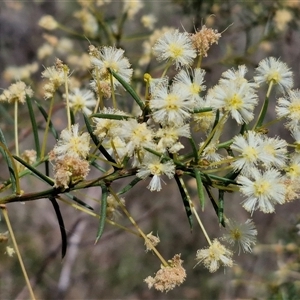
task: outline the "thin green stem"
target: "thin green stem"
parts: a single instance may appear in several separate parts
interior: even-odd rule
[[[14,104],[14,124],[15,146],[16,155],[19,156],[19,150],[18,133],[18,101],[15,101]]]
[[[191,209],[197,220],[204,235],[209,245],[211,245],[212,244],[210,239],[203,225],[199,216],[191,199],[187,192],[187,190],[184,182],[182,178],[180,177],[179,179],[182,186],[186,191],[187,198],[189,202]]]
[[[202,55],[199,55],[196,68],[200,68],[201,66],[202,61],[203,57]]]
[[[212,140],[214,136],[218,129],[219,134],[221,131],[228,117],[228,112],[224,114],[221,119],[218,123],[210,133],[206,140],[200,148],[198,152],[199,155],[201,155],[201,154],[206,147]]]
[[[254,130],[260,127],[262,127],[263,122],[267,112],[269,102],[269,98],[272,88],[274,84],[273,80],[271,80],[269,84],[268,90],[266,95],[265,100],[260,112],[259,117],[258,117],[256,122],[253,128]]]
[[[81,34],[75,31],[71,30],[67,27],[61,24],[58,24],[58,28],[64,31],[69,34],[79,37],[83,39],[85,38],[86,40],[85,36],[84,36]]]
[[[270,97],[270,95],[273,85],[274,85],[274,81],[272,79],[269,84],[268,90],[266,96],[266,97]]]
[[[212,245],[212,243],[205,229],[205,227],[204,227],[202,222],[194,206],[195,205],[191,205],[191,208],[197,220],[204,235],[207,241],[210,246]]]
[[[144,81],[146,82],[145,93],[145,99],[146,101],[149,100],[149,94],[150,82],[152,79],[151,75],[149,73],[145,73],[144,76]]]
[[[163,78],[166,74],[168,70],[172,64],[173,60],[171,58],[167,63],[167,64],[162,74],[161,78]]]
[[[233,143],[233,139],[227,141],[226,142],[220,143],[217,145],[217,149],[226,148],[227,148]]]
[[[9,231],[14,247],[16,253],[22,270],[24,276],[30,295],[31,299],[34,300],[36,299],[33,292],[30,281],[27,274],[26,269],[23,262],[14,234],[9,218],[6,206],[4,205],[0,205],[3,215]]]
[[[286,118],[287,115],[286,115],[284,116],[283,116],[279,118],[277,118],[271,121],[264,124],[263,127],[266,128],[272,126],[272,125],[277,123]]]
[[[97,68],[95,68],[96,74],[96,81],[98,93],[97,92],[98,97],[96,107],[95,105],[94,113],[97,113],[98,109],[100,108],[102,111],[104,107],[103,98],[103,94],[101,90],[100,84],[99,69]]]
[[[69,101],[68,84],[68,71],[67,67],[64,67],[64,76],[65,86],[66,102],[67,117],[68,125],[68,129],[70,132],[71,128],[71,118],[70,105]]]
[[[113,108],[117,109],[117,104],[115,94],[113,80],[113,76],[110,72],[109,74],[110,78],[111,89],[111,93],[113,105]]]
[[[43,159],[45,154],[46,146],[48,135],[51,119],[54,103],[54,95],[51,99],[50,103],[49,112],[48,114],[46,126],[44,134],[42,146],[41,151],[41,160]]]

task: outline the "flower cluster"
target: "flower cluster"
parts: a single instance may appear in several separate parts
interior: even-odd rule
[[[18,82],[10,85],[9,88],[4,90],[0,96],[0,101],[11,103],[25,103],[26,99],[26,95],[30,97],[33,95],[33,91],[32,91],[31,87],[26,86],[26,85],[22,80]]]
[[[144,54],[137,62],[140,67],[149,64],[149,73],[142,74],[141,68],[135,72],[121,45],[122,22],[135,16],[143,6],[142,1],[124,1],[120,28],[116,25],[111,33],[101,22],[101,16],[94,17],[93,9],[111,1],[77,1],[82,8],[73,15],[81,22],[84,36],[91,37],[95,44],[101,27],[110,41],[109,45],[90,45],[87,53],[67,57],[67,61],[79,69],[80,76],[76,76],[62,60],[57,59],[54,66],[45,68],[41,76],[47,80],[44,86],[44,99],[51,99],[48,114],[37,101],[39,109],[46,121],[41,150],[39,146],[39,126],[31,119],[37,151],[27,151],[19,156],[17,117],[15,123],[15,133],[16,155],[10,154],[6,157],[12,177],[3,183],[3,187],[13,186],[16,199],[2,201],[22,201],[22,194],[16,181],[24,174],[31,172],[50,184],[52,188],[47,197],[52,198],[65,193],[69,196],[77,189],[83,189],[96,186],[101,187],[101,215],[93,214],[101,219],[97,239],[101,236],[105,221],[115,226],[115,217],[123,211],[137,231],[133,232],[144,239],[146,251],[151,250],[162,262],[161,268],[153,277],[149,276],[144,280],[148,287],[167,292],[184,282],[186,275],[179,253],[166,263],[156,248],[160,240],[151,233],[144,234],[125,207],[125,201],[121,196],[141,181],[147,180],[147,188],[152,192],[160,192],[165,184],[174,179],[182,198],[190,226],[193,218],[197,220],[208,244],[196,252],[196,265],[201,264],[211,272],[215,272],[221,267],[233,267],[233,245],[238,244],[238,252],[251,252],[256,242],[257,231],[252,220],[248,219],[245,223],[230,219],[231,210],[224,214],[224,198],[227,192],[236,192],[244,198],[239,203],[251,216],[257,210],[266,213],[274,213],[277,205],[296,199],[300,191],[300,90],[293,88],[293,74],[286,64],[273,57],[263,59],[255,70],[253,78],[247,78],[248,70],[245,64],[223,72],[215,85],[211,85],[201,64],[212,45],[217,44],[222,35],[216,30],[204,26],[192,34],[172,28],[156,29],[143,44]],[[204,199],[206,191],[217,215],[217,221],[224,226],[226,231],[222,237],[210,239],[201,220],[185,182],[188,176],[195,180],[202,209],[207,209]],[[272,91],[279,87],[275,111],[278,118],[274,122],[285,120],[285,126],[294,140],[293,144],[278,136],[269,135],[269,127],[273,124],[265,122]],[[18,81],[2,92],[0,100],[17,105],[32,97],[34,91],[22,81]],[[73,49],[73,43],[48,34],[44,36],[47,43],[40,48],[39,57],[46,57],[54,52],[63,53],[65,49]],[[58,99],[65,103],[67,126],[58,134],[52,121],[54,102]],[[38,24],[48,31],[63,27],[52,16],[44,16]],[[48,171],[43,175],[31,165],[40,165],[46,161],[53,164],[52,179]],[[130,176],[134,178],[121,190],[115,193],[113,182]],[[156,20],[152,15],[146,15],[141,18],[142,24],[151,31]],[[52,131],[57,142],[47,156],[46,150],[48,133]],[[154,56],[162,68],[151,70],[149,63]],[[91,168],[95,168],[96,177],[86,181]],[[263,85],[267,85],[265,99],[260,99]],[[13,158],[23,165],[23,169],[14,167]],[[82,205],[85,212],[91,207],[80,200],[78,205]],[[1,142],[6,155],[7,150],[1,131]],[[33,114],[32,103],[27,100],[32,119]],[[217,200],[211,190],[217,190],[220,196]],[[32,195],[32,199],[38,199],[45,194]],[[228,247],[221,243],[228,242]]]
[[[90,137],[88,133],[79,134],[79,124],[74,124],[76,125],[72,125],[71,129],[64,129],[61,133],[60,138],[54,148],[49,155],[51,161],[54,161],[54,171],[55,187],[61,187],[67,189],[71,183],[73,184],[83,179],[88,175],[89,171],[89,164],[86,158],[89,152],[90,148]]]
[[[68,73],[68,70],[66,71],[60,60],[57,60],[55,66],[49,67],[45,69],[46,70],[42,72],[42,77],[48,79],[49,81],[48,83],[44,85],[45,95],[45,99],[47,99],[52,98],[54,94],[60,86],[64,84],[66,80],[66,73]]]

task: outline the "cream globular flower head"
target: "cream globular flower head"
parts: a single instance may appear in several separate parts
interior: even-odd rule
[[[32,91],[31,87],[27,86],[23,81],[19,81],[13,84],[12,84],[6,89],[3,92],[0,96],[0,101],[11,103],[19,102],[20,103],[25,103],[26,99],[26,95],[30,97],[33,95],[33,91]]]
[[[57,43],[56,47],[56,51],[61,54],[63,55],[63,54],[71,52],[74,48],[74,44],[72,40],[68,38],[60,38]]]
[[[277,137],[273,138],[268,137],[264,137],[261,146],[261,150],[265,158],[265,159],[262,163],[264,167],[269,167],[273,166],[277,168],[282,168],[286,165],[286,161],[288,156],[288,152],[287,147],[288,145],[286,141]]]
[[[174,176],[175,172],[175,165],[170,161],[165,162],[161,162],[160,158],[152,154],[147,153],[143,161],[141,166],[136,175],[138,177],[143,179],[151,175],[153,176],[148,187],[151,191],[159,191],[162,189],[161,184],[161,177],[164,173],[170,180]]]
[[[72,65],[72,66],[77,68],[83,71],[86,71],[90,69],[91,68],[91,64],[90,57],[88,53],[83,53],[78,55],[74,54],[70,54],[67,59],[68,64]]]
[[[44,44],[40,46],[37,50],[37,56],[39,60],[42,60],[46,58],[51,56],[52,55],[54,51],[54,47],[51,45],[47,43],[44,43]]]
[[[148,284],[149,289],[153,287],[157,290],[163,292],[167,292],[182,284],[185,280],[186,276],[186,272],[184,268],[182,266],[183,261],[180,258],[181,254],[176,254],[172,259],[168,261],[169,265],[167,266],[162,266],[160,270],[156,273],[154,277],[149,276],[143,281]]]
[[[270,138],[260,134],[253,131],[248,131],[244,136],[240,135],[234,137],[232,145],[229,147],[233,150],[241,154],[239,155],[232,164],[236,170],[240,170],[242,175],[250,175],[252,167],[262,166],[263,167],[273,167],[281,168],[286,165],[287,155],[287,144],[285,140],[278,138]]]
[[[53,16],[49,15],[45,15],[39,20],[38,25],[47,30],[53,30],[57,28],[58,26],[58,22],[55,20]]]
[[[15,80],[22,80],[29,79],[31,75],[38,71],[39,67],[38,63],[36,62],[32,62],[34,63],[24,65],[22,66],[8,66],[4,71],[2,74],[3,77],[6,81],[11,82]]]
[[[294,140],[295,140],[293,144],[295,148],[294,151],[297,157],[300,153],[300,129],[299,127],[293,130],[291,130],[291,134]]]
[[[165,76],[158,78],[152,78],[150,74],[146,73],[144,76],[144,81],[148,83],[149,87],[149,91],[151,95],[155,94],[155,91],[163,88],[168,85],[169,79],[167,76]]]
[[[142,9],[144,5],[142,1],[140,0],[123,0],[124,4],[123,11],[125,13],[128,15],[129,19],[133,19],[134,16]]]
[[[202,131],[206,133],[211,129],[215,121],[216,117],[216,111],[212,110],[210,111],[202,112],[193,114],[194,125],[193,129],[196,131]],[[213,93],[213,89],[209,89],[205,98],[204,99],[202,108],[203,107],[211,107],[211,102],[213,101],[213,97],[208,96]],[[200,107],[196,107],[196,109],[198,108]]]
[[[233,119],[235,119],[238,124],[246,123],[247,125],[254,117],[253,111],[255,107],[258,103],[258,98],[256,94],[252,88],[245,82],[241,84],[238,84],[234,81],[227,81],[227,84],[221,84],[217,85],[213,88],[212,92],[208,93],[208,97],[211,97],[210,101],[212,108],[216,110],[221,109],[224,113],[226,112],[230,113]]]
[[[101,141],[105,138],[113,138],[118,137],[120,124],[121,124],[119,120],[100,118],[93,118],[94,122],[95,122],[96,126],[94,133]],[[128,115],[123,111],[111,108],[107,108],[105,107],[104,109],[99,112],[99,113],[104,114],[124,116]]]
[[[153,52],[153,47],[158,39],[162,37],[164,34],[165,33],[171,30],[174,30],[174,28],[166,27],[161,27],[163,28],[155,29],[154,31],[149,37],[149,39],[143,42],[142,45],[143,49],[143,53],[141,57],[138,62],[140,66],[142,66],[146,65],[151,61]]]
[[[65,83],[65,76],[66,72],[63,67],[56,63],[56,65],[51,67],[46,68],[42,73],[42,77],[48,79],[49,81],[48,83],[44,85],[45,95],[45,99],[51,98],[54,94],[57,89],[64,83]],[[62,61],[57,60],[58,64]],[[67,75],[69,72],[69,70],[67,70]]]
[[[214,162],[221,161],[223,158],[223,156],[217,152],[218,148],[217,149],[217,144],[214,142],[212,142],[208,145],[207,145],[203,151],[201,159],[207,160],[209,162]],[[204,143],[205,142],[201,142],[199,145],[200,149]]]
[[[70,92],[69,97],[70,108],[74,111],[75,114],[80,111],[84,112],[87,115],[91,114],[92,112],[91,108],[94,108],[96,105],[96,100],[92,91],[86,89],[82,89],[76,88],[74,90]],[[65,98],[66,96],[64,93],[63,97]]]
[[[215,120],[215,116],[216,112],[214,111],[207,111],[209,112],[194,113],[193,115],[193,119],[195,123],[193,128],[194,128],[195,131],[202,131],[206,133],[211,129],[213,125]],[[210,107],[211,106],[206,106],[206,107]],[[205,107],[205,105],[203,106]]]
[[[221,265],[228,267],[232,267],[233,266],[233,262],[231,258],[233,254],[233,253],[220,243],[218,239],[214,239],[211,245],[206,249],[201,249],[197,251],[196,255],[197,265],[201,263],[212,273],[216,271],[220,266]]]
[[[155,89],[154,93],[150,101],[149,106],[152,111],[152,116],[155,121],[163,125],[181,126],[187,120],[191,117],[191,113],[195,106],[195,102],[190,96],[190,92],[182,88],[181,84],[174,82],[169,90],[168,84],[162,85]]]
[[[25,150],[21,155],[22,159],[29,164],[32,164],[36,162],[37,158],[37,152],[34,150]]]
[[[141,22],[145,28],[150,29],[148,30],[153,30],[154,28],[154,26],[157,21],[156,16],[152,14],[147,14],[149,15],[143,15],[141,18]]]
[[[298,89],[294,89],[296,90],[292,90],[288,91],[287,95],[284,97],[279,98],[277,102],[276,109],[277,116],[280,118],[286,118],[287,120],[286,126],[291,130],[296,130],[299,128],[300,124],[300,90]]]
[[[234,220],[230,219],[226,219],[225,221],[226,225],[226,229],[227,233],[224,235],[224,239],[230,243],[231,244],[238,244],[239,251],[239,255],[241,249],[245,252],[252,252],[252,246],[255,245],[256,241],[257,231],[254,224],[252,220],[248,219],[245,223],[240,223]]]
[[[294,155],[289,159],[289,161],[287,167],[285,168],[286,176],[290,179],[294,180],[296,179],[300,179],[300,155],[296,155],[298,154]]]
[[[289,160],[285,169],[285,172],[284,183],[286,187],[286,194],[285,201],[288,202],[292,201],[299,198],[300,186],[300,156],[298,153],[294,153],[289,159]]]
[[[158,39],[156,43],[153,47],[153,50],[155,55],[160,62],[164,60],[174,62],[172,63],[176,65],[176,69],[184,66],[188,66],[192,65],[193,61],[196,56],[196,52],[193,48],[191,38],[187,32],[182,33],[177,30],[173,31],[167,31],[162,37]]]
[[[233,150],[239,153],[239,157],[234,161],[232,163],[233,168],[236,170],[240,170],[242,175],[243,174],[247,175],[251,174],[251,169],[256,166],[262,161],[269,159],[261,150],[261,146],[263,141],[262,135],[259,134],[253,131],[249,131],[244,135],[238,135],[233,138],[233,142],[230,147]]]
[[[116,136],[117,137],[113,137],[105,138],[102,142],[102,144],[109,154],[119,162],[121,163],[123,159],[127,154],[126,143],[120,137]]]
[[[181,85],[182,89],[186,90],[187,93],[190,93],[190,96],[195,103],[196,108],[197,107],[202,107],[204,102],[200,95],[201,92],[206,90],[206,85],[205,87],[204,82],[205,70],[199,69],[201,68],[192,69],[190,73],[186,70],[181,70],[174,78],[174,83],[179,84]]]
[[[61,133],[60,138],[52,151],[55,157],[62,158],[66,155],[83,158],[86,158],[89,152],[90,148],[90,135],[86,132],[82,134],[79,133],[79,124],[73,124],[70,130],[68,128],[63,130]]]
[[[124,81],[128,83],[130,82],[133,71],[130,67],[129,61],[124,55],[124,49],[118,49],[114,47],[109,47],[105,46],[98,51],[91,53],[90,51],[91,59],[91,63],[99,70],[100,80],[104,80],[110,83],[110,76],[109,69],[110,69],[117,73],[121,76]],[[113,79],[114,88],[120,84],[117,80]]]
[[[286,30],[287,27],[289,22],[293,19],[293,15],[291,11],[286,9],[278,9],[275,14],[274,19],[275,24],[278,31],[282,31]]]
[[[285,201],[286,187],[285,189],[284,179],[278,170],[272,168],[265,171],[261,171],[253,167],[251,171],[251,176],[248,177],[241,175],[237,178],[237,183],[241,185],[240,191],[246,198],[243,202],[243,207],[249,212],[253,213],[253,211],[258,209],[265,213],[272,213],[275,211],[274,204],[283,204]]]
[[[178,151],[173,151],[179,147],[181,148],[185,148],[184,147],[179,141],[179,137],[183,137],[190,138],[191,136],[190,128],[189,124],[185,124],[185,125],[177,127],[173,126],[168,126],[160,128],[156,133],[156,137],[160,139],[159,140],[157,144],[157,149],[158,151],[163,153],[164,152],[168,149],[169,153],[175,153]]]
[[[85,34],[91,37],[95,37],[97,34],[99,28],[97,20],[94,15],[89,12],[88,9],[85,8],[81,10],[76,12],[75,12],[74,16],[80,20],[81,25],[83,28]]]
[[[247,69],[245,65],[240,65],[239,64],[238,69],[230,69],[222,73],[221,78],[219,81],[219,84],[226,85],[229,83],[227,82],[231,82],[233,81],[237,86],[241,86],[242,84],[246,83],[249,88],[254,88],[254,89],[258,87],[258,84],[254,82],[249,82],[245,77],[246,74],[248,70]]]
[[[118,128],[115,128],[115,134],[119,137],[126,142],[126,148],[129,156],[131,156],[136,152],[140,151],[145,152],[144,147],[148,148],[152,148],[153,144],[154,132],[148,127],[146,123],[139,123],[134,119],[129,119],[131,120],[124,121],[117,123],[119,124]]]
[[[293,75],[292,71],[288,68],[286,64],[277,59],[273,57],[269,57],[260,61],[259,65],[256,70],[256,76],[254,76],[254,80],[259,84],[265,83],[270,84],[271,82],[276,85],[278,84],[283,90],[288,90],[292,88],[293,84]]]

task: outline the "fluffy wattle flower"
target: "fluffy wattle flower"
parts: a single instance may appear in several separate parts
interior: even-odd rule
[[[237,182],[241,185],[240,189],[241,193],[247,198],[243,202],[243,207],[249,212],[253,213],[254,210],[258,209],[265,213],[272,213],[275,211],[274,204],[283,204],[285,201],[285,195],[286,191],[283,178],[277,170],[273,169],[269,169],[263,172],[257,169],[253,168],[251,171],[251,176],[248,177],[241,175],[238,177]]]
[[[53,150],[53,154],[58,158],[62,158],[66,155],[83,158],[86,158],[89,152],[90,148],[90,135],[86,132],[82,134],[79,133],[79,124],[75,124],[71,126],[71,130],[65,128],[61,133],[60,138],[55,146]]]
[[[235,119],[238,124],[244,123],[248,124],[254,117],[253,111],[258,102],[258,98],[253,89],[246,82],[238,84],[234,81],[228,81],[227,84],[216,85],[208,96],[212,97],[211,102],[212,107],[216,110],[221,108],[223,112],[229,112],[234,120]]]
[[[195,106],[195,101],[190,97],[190,93],[184,89],[182,89],[181,84],[175,83],[170,88],[166,85],[163,85],[158,88],[156,88],[152,98],[150,101],[149,105],[152,111],[152,116],[155,121],[164,125],[181,126],[185,121],[191,117],[191,113]]]
[[[210,246],[206,249],[202,249],[198,250],[196,255],[197,265],[202,262],[206,268],[208,268],[211,273],[216,271],[220,266],[221,265],[225,266],[232,267],[233,263],[231,256],[234,254],[229,250],[216,239],[215,239]]]
[[[92,64],[96,67],[99,71],[100,80],[104,80],[110,83],[110,76],[109,69],[113,70],[116,73],[121,76],[124,81],[129,83],[130,82],[133,71],[130,67],[129,61],[124,55],[124,49],[118,49],[114,47],[109,47],[105,46],[100,49],[101,50],[97,52],[96,56],[92,56],[91,59]],[[120,84],[117,80],[113,78],[114,88]]]
[[[286,90],[291,89],[293,85],[293,77],[292,79],[293,74],[292,72],[285,63],[281,62],[280,60],[273,57],[268,57],[270,58],[263,59],[259,64],[259,65],[256,70],[256,74],[257,74],[254,78],[255,81],[259,84],[265,83],[270,84],[271,82],[276,85],[277,84],[282,88],[280,89]]]
[[[183,89],[188,93],[190,93],[190,96],[195,103],[196,106],[199,107],[203,106],[203,100],[200,96],[201,92],[206,90],[206,86],[204,84],[204,80],[205,70],[199,69],[201,68],[197,68],[189,72],[186,70],[181,70],[174,78],[174,82],[178,83],[176,84],[181,84],[182,89]]]
[[[193,62],[193,60],[196,56],[196,52],[193,47],[191,38],[187,32],[182,33],[177,30],[173,31],[169,31],[164,34],[161,38],[159,38],[153,48],[154,53],[157,57],[158,60],[163,61],[161,60],[171,61],[175,64],[177,69],[183,66],[190,66]]]
[[[230,244],[234,244],[237,243],[238,245],[239,251],[239,255],[241,249],[245,252],[252,252],[252,245],[255,245],[256,241],[257,231],[254,224],[252,220],[248,219],[245,223],[239,223],[234,220],[228,219],[226,219],[226,229],[227,233],[224,235],[224,239],[230,243]]]
[[[96,104],[96,100],[92,91],[85,89],[79,90],[81,89],[75,88],[69,95],[69,99],[70,107],[74,112],[75,114],[80,111],[81,111],[88,115],[92,113],[92,110],[89,108],[94,108]]]
[[[138,123],[136,119],[131,119],[126,121],[119,121],[119,126],[115,130],[115,135],[120,137],[126,144],[126,148],[129,156],[133,155],[136,151],[138,152],[140,151],[145,152],[144,147],[148,148],[152,148],[153,144],[153,140],[154,134],[151,129],[147,127],[146,123]]]
[[[286,125],[289,129],[294,130],[298,129],[300,125],[300,90],[298,89],[294,89],[296,90],[292,90],[288,91],[288,94],[284,97],[279,98],[277,103],[276,110],[277,115],[279,118],[283,117],[287,119],[287,121]]]
[[[264,152],[262,150],[263,139],[261,135],[253,131],[249,131],[244,135],[239,135],[234,137],[233,142],[230,148],[238,153],[240,155],[236,159],[232,164],[235,170],[241,170],[241,174],[247,175],[251,174],[251,169],[256,166],[260,163],[269,159],[268,155]]]
[[[172,161],[162,162],[161,162],[159,157],[152,155],[148,154],[150,155],[147,155],[142,164],[136,175],[137,177],[145,179],[147,177],[151,175],[153,175],[153,176],[148,187],[151,191],[159,191],[162,189],[161,184],[161,176],[165,174],[169,179],[173,178],[173,177],[175,173],[175,166]]]

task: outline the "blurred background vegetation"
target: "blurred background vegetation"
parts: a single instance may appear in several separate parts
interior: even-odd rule
[[[48,200],[9,204],[8,209],[20,249],[36,295],[37,299],[280,299],[299,299],[300,289],[300,243],[297,225],[300,221],[299,200],[276,208],[276,214],[266,215],[256,211],[253,216],[258,232],[258,243],[253,254],[243,254],[235,257],[236,265],[231,269],[221,269],[213,275],[200,266],[194,268],[196,250],[205,246],[205,240],[198,230],[190,231],[177,186],[168,182],[161,192],[153,194],[146,189],[147,183],[142,183],[125,195],[126,206],[146,233],[152,231],[160,237],[159,251],[167,258],[173,257],[175,253],[181,253],[187,273],[187,280],[183,285],[164,295],[148,288],[142,280],[159,269],[159,262],[153,254],[146,253],[141,239],[108,225],[98,244],[94,245],[99,221],[60,203],[69,239],[69,248],[66,257],[61,262],[60,252],[61,242],[56,217]],[[246,64],[249,69],[250,76],[261,59],[270,56],[279,57],[291,67],[294,72],[295,88],[299,88],[300,60],[300,32],[299,27],[300,1],[213,1],[195,0],[145,1],[144,6],[133,18],[128,20],[121,26],[122,34],[117,41],[119,47],[123,47],[135,71],[134,85],[139,88],[142,82],[142,75],[146,70],[155,72],[156,64],[140,65],[139,59],[143,51],[143,43],[153,31],[145,29],[139,20],[146,13],[155,15],[157,22],[154,29],[170,26],[191,32],[205,24],[222,32],[222,38],[210,51],[202,66],[206,71],[206,85],[210,87],[216,84],[222,72],[240,64]],[[107,41],[99,23],[99,34],[88,38],[74,13],[83,9],[76,1],[1,1],[0,14],[0,87],[5,88],[17,79],[11,68],[28,64],[37,65],[32,75],[24,79],[39,93],[36,97],[42,99],[41,71],[53,64],[56,57],[64,61],[85,81],[88,74],[80,55],[87,52],[90,43],[97,46],[106,45]],[[16,256],[10,257],[5,254],[7,243],[0,243],[0,299],[28,299],[28,293]],[[113,1],[96,9],[95,13],[104,17],[105,22],[112,24],[122,16],[123,1]],[[44,14],[49,14],[65,26],[83,35],[79,37],[63,30],[47,32],[37,25],[38,21]],[[245,220],[250,216],[240,207],[241,197],[226,195],[225,212],[229,217]],[[12,147],[13,120],[9,115],[13,108],[7,105],[1,104],[0,125]],[[201,214],[211,236],[219,236],[222,231],[212,208],[207,202],[206,210]],[[32,144],[29,121],[24,110],[21,127],[21,149],[30,149]],[[100,189],[95,188],[78,195],[99,211]],[[62,102],[57,104],[53,122],[58,129],[64,128],[65,122],[60,111]],[[34,178],[30,177],[21,182],[25,191],[40,189]],[[59,39],[52,43],[53,51],[48,55],[41,56],[41,47],[53,40],[52,35]],[[190,193],[196,197],[194,182],[189,182]],[[285,136],[283,127],[274,128],[276,134]],[[0,223],[0,232],[7,231],[3,219]],[[117,220],[130,226],[122,215]],[[5,179],[7,174],[1,169],[0,179]]]

